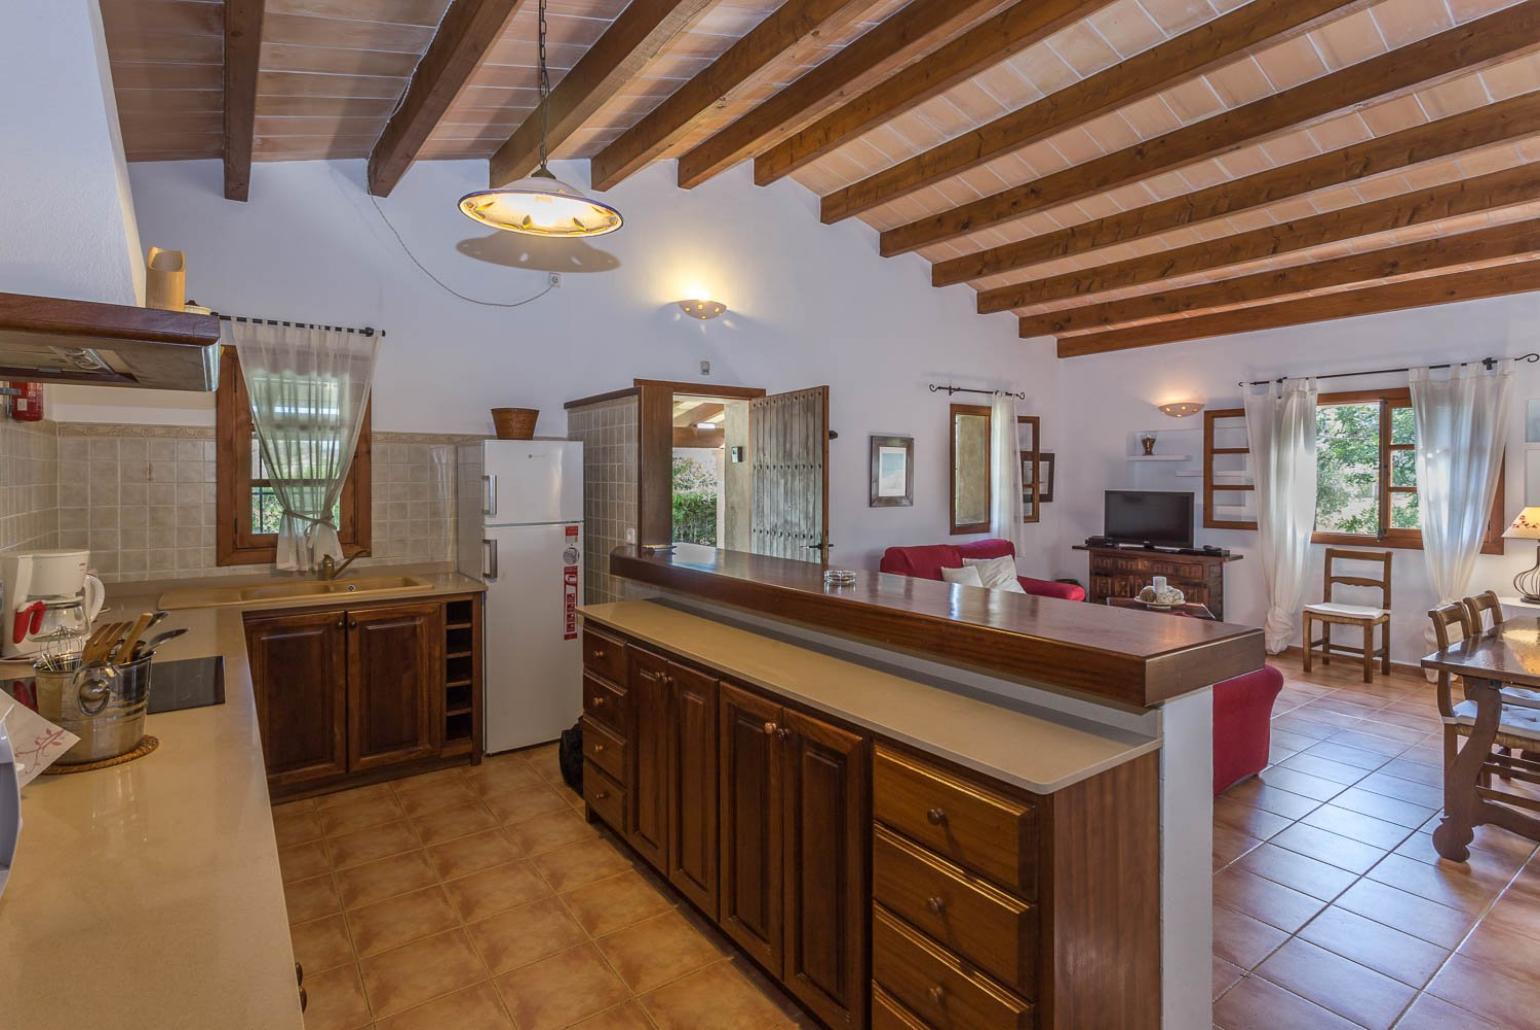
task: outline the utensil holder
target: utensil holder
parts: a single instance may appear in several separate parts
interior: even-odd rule
[[[112,758],[134,749],[143,738],[151,679],[151,659],[146,657],[120,665],[82,665],[79,653],[54,658],[55,669],[34,667],[37,713],[79,737],[79,741],[56,760],[56,764],[76,764]]]

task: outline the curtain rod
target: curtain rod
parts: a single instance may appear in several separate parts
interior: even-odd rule
[[[250,317],[213,312],[221,321],[309,329],[354,333],[367,337],[379,336],[383,339],[386,335],[385,330],[377,330],[369,326],[358,328]]]
[[[1309,377],[1319,380],[1408,373],[1412,370],[1407,367],[1398,368],[1326,374]],[[1284,382],[1293,377],[1284,376],[1269,380],[1241,381],[1236,385],[1243,386],[1258,386]],[[1493,369],[1500,358],[1487,357],[1474,362],[1459,362],[1459,368],[1474,363],[1480,363],[1489,371]],[[1531,363],[1540,362],[1540,353],[1531,352],[1515,357],[1512,361]],[[1444,363],[1425,366],[1430,369],[1445,369],[1455,367],[1454,363]]]
[[[944,392],[950,395],[958,393],[974,393],[995,396],[1007,396],[1022,400],[1026,399],[1026,392],[1016,392],[1005,390],[995,390],[959,387],[952,385],[940,385],[932,383],[928,388],[931,393]]]

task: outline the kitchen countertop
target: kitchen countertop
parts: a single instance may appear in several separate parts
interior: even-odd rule
[[[898,741],[1039,794],[1054,792],[1159,748],[1158,740],[1097,724],[1002,697],[985,700],[922,683],[692,614],[655,601],[627,601],[580,608],[584,619],[712,667]]]
[[[0,1024],[33,1030],[212,1030],[302,1030],[291,944],[242,624],[243,607],[175,611],[157,630],[186,626],[190,633],[165,645],[159,655],[167,659],[223,655],[226,699],[222,705],[150,715],[145,730],[161,740],[157,751],[135,762],[87,773],[40,777],[22,791],[22,829],[15,865],[0,906]],[[121,614],[153,608],[164,585],[123,584],[109,588],[109,604]],[[413,590],[397,596],[420,597],[483,590],[482,583],[438,570],[431,591]],[[359,569],[360,576],[402,573],[402,568]],[[358,600],[390,600],[388,592]]]

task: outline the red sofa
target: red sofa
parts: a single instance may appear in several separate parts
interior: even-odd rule
[[[1258,773],[1268,765],[1270,750],[1270,724],[1272,709],[1284,683],[1282,672],[1270,665],[1260,669],[1216,684],[1213,689],[1213,792],[1216,797],[1233,785]]]
[[[880,572],[932,580],[942,580],[941,568],[962,568],[964,558],[985,559],[1015,554],[1013,543],[1002,539],[986,539],[957,545],[945,544],[899,547],[891,547],[886,550],[880,564]],[[1079,602],[1087,598],[1084,589],[1076,585],[1024,577],[1017,578],[1027,594]]]

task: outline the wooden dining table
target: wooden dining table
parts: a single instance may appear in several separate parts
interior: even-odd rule
[[[1515,618],[1423,658],[1420,664],[1424,669],[1447,672],[1462,678],[1466,698],[1476,704],[1476,716],[1468,738],[1444,774],[1444,816],[1433,835],[1435,848],[1446,860],[1466,862],[1476,825],[1494,824],[1534,840],[1540,840],[1540,819],[1489,799],[1481,784],[1482,771],[1490,759],[1502,715],[1504,686],[1540,689],[1540,617]]]

